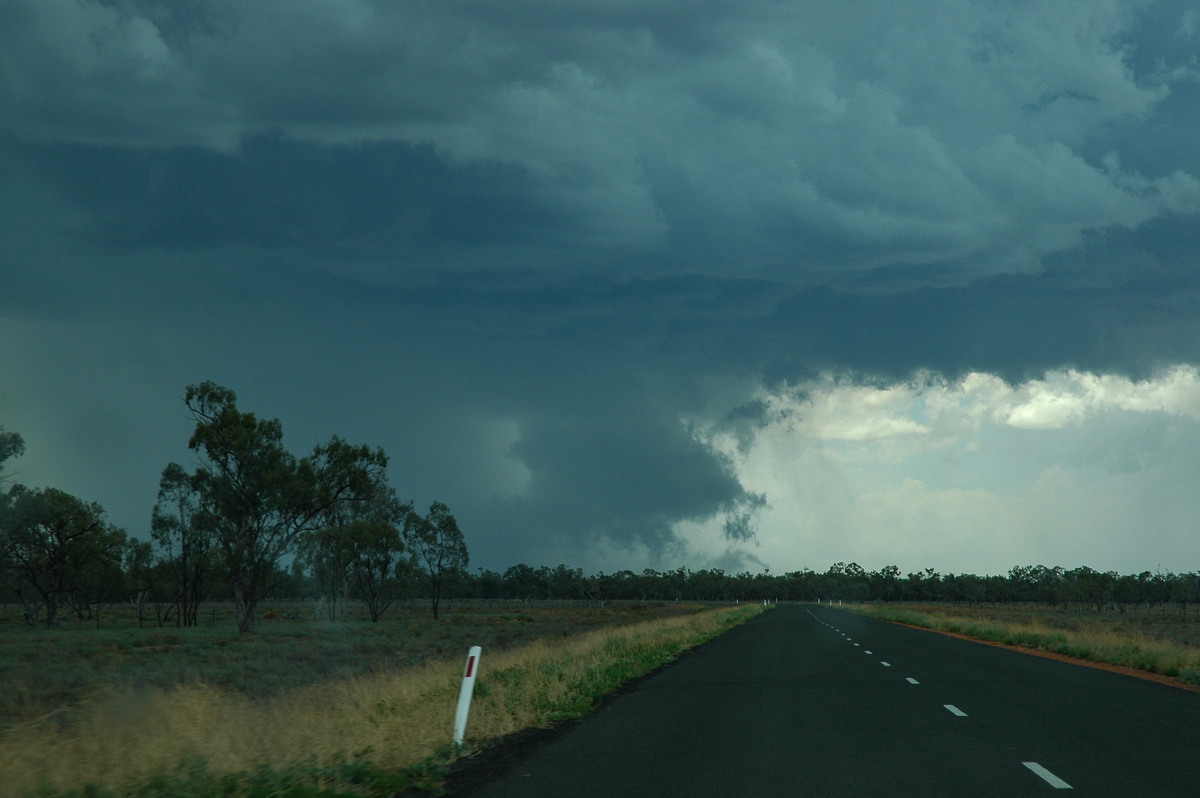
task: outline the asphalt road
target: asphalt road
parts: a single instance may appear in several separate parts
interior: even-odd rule
[[[1166,686],[890,624],[825,607],[780,606],[702,646],[513,763],[500,776],[470,793],[477,798],[672,796],[1016,796],[1072,793],[1093,796],[1200,796],[1200,695]]]

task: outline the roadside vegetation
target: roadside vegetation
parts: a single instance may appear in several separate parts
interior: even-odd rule
[[[1094,662],[1131,668],[1172,678],[1188,684],[1200,684],[1200,615],[1158,607],[1136,608],[1120,611],[1057,607],[860,604],[843,607],[876,618]]]
[[[126,628],[113,630],[4,627],[0,664],[16,697],[5,701],[0,747],[1,795],[88,796],[310,796],[391,795],[404,789],[437,793],[450,761],[508,733],[583,716],[608,692],[762,611],[757,604],[714,609],[693,605],[655,603],[517,612],[444,612],[439,622],[425,616],[388,623],[307,621],[265,616],[251,637],[225,624],[171,630]],[[467,646],[484,646],[465,745],[458,753],[450,749],[453,715]]]

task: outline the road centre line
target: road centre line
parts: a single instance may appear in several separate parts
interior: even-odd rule
[[[1023,762],[1022,764],[1044,780],[1056,789],[1073,789],[1073,787],[1039,764],[1035,762]]]
[[[881,665],[884,667],[892,667],[890,663],[885,661],[881,661]]]
[[[919,683],[915,678],[911,677],[906,677],[906,681],[913,685],[919,685]]]
[[[951,704],[947,704],[943,706],[953,714],[959,717],[966,717],[967,713],[964,712],[955,706]]]
[[[874,652],[868,651],[863,652],[868,655],[870,655]]]

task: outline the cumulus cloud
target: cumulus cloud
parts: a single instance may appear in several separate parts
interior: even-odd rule
[[[1082,424],[1090,418],[1118,409],[1136,412],[1160,412],[1200,419],[1200,375],[1194,367],[1177,367],[1154,379],[1137,381],[1117,375],[1098,375],[1071,370],[1010,388],[990,375],[970,374],[962,382],[962,394],[976,397],[972,411],[1017,428],[1034,429],[1055,429]]]
[[[1200,440],[1200,372],[1184,366],[1143,381],[1066,370],[1015,386],[986,374],[973,374],[955,383],[936,379],[885,385],[855,385],[827,377],[782,393],[767,393],[758,400],[770,407],[751,443],[736,441],[718,426],[706,430],[707,439],[735,463],[735,473],[748,490],[761,491],[772,508],[760,518],[754,555],[773,564],[855,560],[872,568],[895,562],[909,569],[930,566],[952,570],[966,562],[995,573],[1020,562],[1093,563],[1097,551],[1115,566],[1137,558],[1135,541],[1153,516],[1152,558],[1184,557],[1188,526],[1178,508],[1197,505],[1192,483],[1200,470],[1190,449]],[[722,548],[711,533],[694,535],[699,548],[715,556]],[[1173,508],[1168,521],[1155,508],[1157,502]]]

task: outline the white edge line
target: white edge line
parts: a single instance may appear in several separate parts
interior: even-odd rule
[[[1056,789],[1073,789],[1073,787],[1039,764],[1035,762],[1023,762],[1022,764],[1048,783]]]

